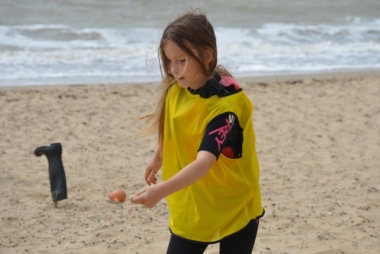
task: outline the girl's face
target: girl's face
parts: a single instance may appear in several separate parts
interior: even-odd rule
[[[168,61],[168,65],[170,72],[174,77],[182,88],[188,88],[197,89],[205,85],[208,79],[207,77],[203,75],[202,71],[197,61],[186,53],[176,45],[173,41],[169,40],[169,41],[165,43],[164,48],[165,55]]]

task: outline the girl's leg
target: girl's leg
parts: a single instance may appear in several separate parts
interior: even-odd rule
[[[259,219],[255,220],[252,220],[245,228],[238,232],[224,239],[220,243],[220,254],[232,254],[236,253],[243,254],[250,254],[252,253],[259,225]]]
[[[187,241],[178,237],[176,237],[172,235],[168,246],[167,254],[201,254],[204,252],[208,245],[206,244],[197,243],[193,242]]]

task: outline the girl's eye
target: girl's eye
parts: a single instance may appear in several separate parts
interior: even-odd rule
[[[180,60],[180,63],[183,64],[186,62],[186,58],[185,60]]]

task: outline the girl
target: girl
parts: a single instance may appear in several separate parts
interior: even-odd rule
[[[147,122],[153,123],[148,131],[152,133],[158,130],[158,146],[152,159],[146,167],[145,178],[148,185],[132,197],[131,202],[151,208],[163,198],[167,198],[170,215],[170,230],[172,234],[166,254],[203,253],[209,243],[220,242],[220,254],[235,253],[243,254],[252,252],[260,218],[265,213],[261,203],[259,181],[259,167],[255,147],[255,137],[252,121],[253,108],[251,102],[229,73],[223,68],[217,65],[217,56],[216,39],[213,27],[203,14],[192,12],[179,17],[170,23],[164,31],[159,48],[159,52],[163,74],[163,91],[161,99],[155,112],[147,116]],[[156,174],[162,166],[163,183],[157,183]]]

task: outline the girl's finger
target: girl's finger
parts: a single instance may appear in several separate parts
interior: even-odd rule
[[[146,172],[145,177],[144,177],[147,184],[150,185],[150,182],[149,177],[150,179],[150,173],[148,172]]]
[[[144,193],[140,193],[140,195],[134,196],[135,197],[131,198],[131,202],[137,204],[139,204],[146,205],[144,204],[145,200]]]
[[[142,189],[131,197],[131,201],[136,200],[134,199],[140,196],[144,193],[146,192],[146,188],[144,188]]]
[[[151,183],[152,183],[156,184],[157,180],[157,178],[153,175],[152,174],[148,177],[148,181]]]

